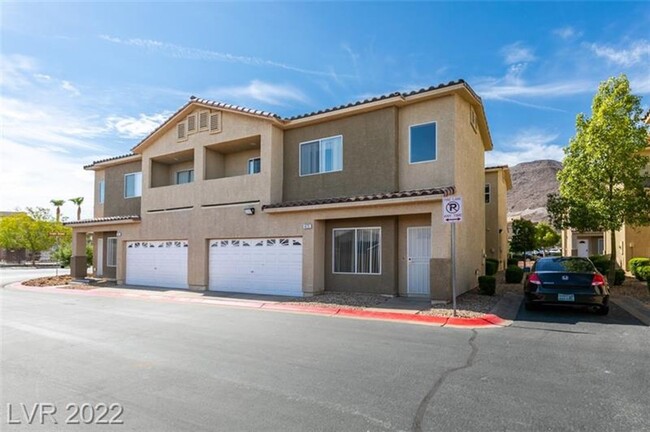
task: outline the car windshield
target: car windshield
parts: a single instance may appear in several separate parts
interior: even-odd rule
[[[536,271],[577,272],[595,272],[595,267],[588,259],[578,258],[546,258],[538,261],[535,267]]]

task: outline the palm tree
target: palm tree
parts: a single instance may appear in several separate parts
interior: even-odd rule
[[[68,200],[72,202],[76,205],[77,205],[77,220],[80,220],[81,218],[81,204],[83,203],[84,199],[83,197],[76,197]]]
[[[58,222],[60,221],[60,217],[61,211],[60,209],[63,204],[64,206],[65,200],[53,199],[50,201],[52,205],[56,207],[56,222]]]

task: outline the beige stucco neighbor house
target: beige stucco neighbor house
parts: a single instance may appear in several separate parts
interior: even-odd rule
[[[499,270],[503,270],[507,264],[508,248],[507,215],[507,205],[506,198],[508,190],[512,189],[512,182],[509,168],[508,165],[485,167],[485,233],[486,257],[499,260]]]
[[[73,276],[85,277],[84,246],[86,234],[93,233],[97,275],[116,279],[119,283],[192,289],[306,296],[330,290],[380,293],[450,300],[450,227],[442,221],[441,198],[452,195],[464,197],[463,220],[457,228],[458,292],[470,290],[483,272],[486,245],[484,152],[493,149],[482,101],[463,80],[406,93],[396,93],[290,118],[194,97],[126,155],[92,163],[84,169],[95,171],[94,219],[67,223],[73,228]]]
[[[625,270],[629,270],[628,265],[630,259],[636,257],[650,257],[650,226],[640,227],[635,227],[624,225],[620,230],[616,232],[616,259],[619,266]],[[573,230],[565,230],[562,234],[562,241],[563,253],[567,255],[580,256],[589,256],[599,254],[611,254],[612,247],[611,243],[610,232],[577,232]],[[648,137],[649,145],[641,154],[650,158],[650,136]],[[645,175],[650,176],[650,164],[648,164],[644,171]],[[644,120],[646,124],[650,124],[650,111],[646,116]],[[650,189],[650,182],[645,186]]]

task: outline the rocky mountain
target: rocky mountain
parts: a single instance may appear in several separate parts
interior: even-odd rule
[[[558,192],[557,172],[562,168],[562,163],[554,160],[539,160],[517,164],[510,168],[512,183],[512,189],[507,193],[508,219],[520,217],[536,222],[543,221],[548,221],[548,215],[546,210],[547,194]]]

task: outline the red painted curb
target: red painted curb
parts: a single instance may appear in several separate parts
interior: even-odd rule
[[[251,300],[227,300],[211,298],[192,298],[160,295],[138,292],[103,292],[96,289],[80,290],[51,287],[35,287],[23,285],[19,281],[6,287],[36,292],[43,292],[73,294],[107,297],[121,297],[141,299],[150,299],[168,302],[178,302],[260,309],[282,312],[302,313],[329,316],[338,316],[352,318],[377,320],[430,325],[443,327],[473,328],[484,327],[503,327],[508,325],[507,321],[493,314],[487,314],[480,318],[445,317],[439,316],[363,310],[340,307],[334,307],[314,306],[275,302],[266,302]]]

